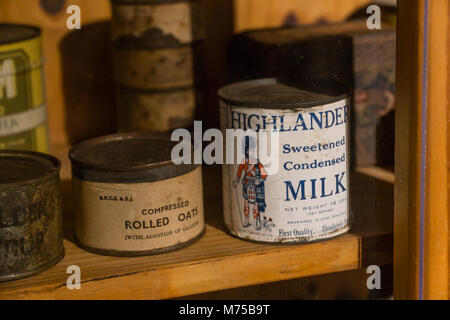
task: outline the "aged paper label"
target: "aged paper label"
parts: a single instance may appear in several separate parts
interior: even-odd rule
[[[84,245],[98,249],[122,251],[146,251],[165,248],[184,243],[198,236],[204,229],[203,195],[202,186],[202,175],[201,166],[190,173],[177,177],[156,182],[129,184],[88,182],[73,178],[75,196],[77,200],[76,211],[76,237]]]

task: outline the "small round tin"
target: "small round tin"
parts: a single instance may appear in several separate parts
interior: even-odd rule
[[[350,227],[348,192],[349,186],[348,136],[349,112],[348,87],[333,82],[311,79],[303,84],[280,79],[260,79],[231,84],[219,90],[222,129],[248,130],[235,148],[242,148],[242,159],[237,159],[237,163],[224,165],[223,176],[224,219],[227,227],[233,235],[249,240],[274,243],[302,243],[333,238],[348,231]],[[270,141],[270,163],[261,158],[261,146]],[[262,134],[267,135],[265,140],[261,139]]]
[[[188,245],[200,238],[204,231],[204,222],[202,176],[201,165],[175,165],[171,159],[171,150],[176,144],[166,136],[147,133],[127,133],[107,136],[89,140],[74,147],[69,153],[72,164],[73,186],[76,208],[76,238],[80,246],[95,253],[117,256],[132,256],[149,255],[174,250]]]
[[[60,178],[59,179],[60,164],[59,160],[49,155],[39,153],[22,151],[0,151],[0,282],[27,277],[41,272],[51,267],[63,258],[64,254],[62,224]]]

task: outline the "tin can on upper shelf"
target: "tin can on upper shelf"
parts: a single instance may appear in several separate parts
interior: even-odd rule
[[[0,24],[0,149],[14,149],[44,152],[48,151],[47,114],[45,103],[43,77],[43,61],[41,43],[41,32],[39,28],[24,25]]]
[[[204,0],[112,0],[112,28],[114,51],[115,77],[117,88],[118,128],[120,132],[153,131],[163,132],[182,127],[192,127],[197,103],[202,101],[203,65],[205,47],[204,42],[206,35]]]
[[[242,159],[237,159],[237,163],[225,165],[223,171],[224,220],[227,227],[233,235],[249,240],[274,243],[303,243],[327,239],[346,233],[350,229],[349,190],[348,128],[349,120],[349,90],[346,86],[328,81],[312,79],[304,83],[293,82],[279,79],[260,79],[231,84],[219,90],[221,126],[224,135],[227,129],[242,130],[250,130],[256,134],[252,136],[248,131],[238,141],[235,150],[242,148]],[[269,161],[262,161],[262,147],[268,140],[271,148]],[[271,135],[262,140],[262,135]]]
[[[171,150],[176,144],[171,142],[169,136],[147,133],[126,133],[102,137],[86,141],[72,148],[69,154],[72,164],[73,186],[75,202],[76,226],[76,238],[80,246],[95,253],[117,256],[134,256],[149,255],[173,250],[189,245],[201,237],[205,229],[203,205],[202,170],[201,165],[175,165],[171,159]]]
[[[64,255],[61,198],[60,180],[59,176],[60,164],[59,160],[49,155],[28,151],[17,151],[1,150],[0,155],[0,282],[24,278],[41,272],[49,268],[62,259]]]

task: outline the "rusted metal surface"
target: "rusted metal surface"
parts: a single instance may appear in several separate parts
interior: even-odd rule
[[[57,263],[64,256],[62,228],[61,197],[59,172],[60,168],[59,160],[51,156],[32,152],[12,151],[0,151],[0,282],[12,280],[30,276],[45,270]]]
[[[202,178],[201,166],[185,164],[175,165],[171,158],[171,152],[176,143],[170,141],[170,136],[163,134],[141,133],[126,133],[102,137],[90,140],[76,146],[68,153],[72,163],[73,185],[76,215],[76,237],[78,245],[86,250],[99,254],[115,256],[138,256],[162,253],[184,247],[198,240],[204,233]]]

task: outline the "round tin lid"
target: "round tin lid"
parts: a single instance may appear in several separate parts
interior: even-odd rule
[[[0,45],[22,41],[37,37],[41,34],[41,30],[37,27],[27,25],[13,24],[0,24]]]
[[[169,136],[164,134],[144,133],[122,133],[101,137],[89,140],[74,147],[69,151],[69,157],[72,162],[72,172],[74,176],[83,180],[98,182],[115,182],[119,183],[148,182],[163,180],[187,173],[199,166],[186,164],[176,165],[171,161],[171,154],[172,148],[179,142],[172,142]]]
[[[265,79],[251,80],[231,84],[221,88],[218,92],[219,97],[228,104],[236,106],[241,106],[270,109],[285,109],[306,108],[323,105],[339,101],[348,97],[349,92],[349,88],[342,84],[331,81],[315,79],[310,79],[304,82],[294,82],[284,79],[269,78]]]
[[[52,156],[40,153],[28,151],[14,151],[2,150],[0,153],[0,187],[3,185],[29,183],[31,183],[44,178],[56,171],[59,171],[61,165],[59,160]]]

